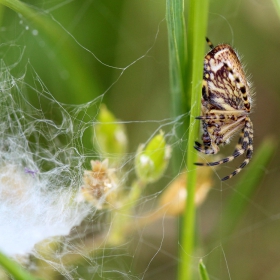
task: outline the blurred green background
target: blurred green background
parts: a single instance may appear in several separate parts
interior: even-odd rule
[[[2,46],[0,55],[7,65],[18,64],[11,70],[14,76],[19,77],[25,72],[25,83],[32,86],[36,84],[35,70],[47,89],[58,102],[78,105],[95,100],[87,112],[85,121],[94,121],[102,100],[118,119],[128,122],[127,127],[130,143],[129,152],[135,152],[138,145],[147,141],[160,125],[160,121],[172,116],[169,89],[169,82],[167,32],[165,17],[165,0],[125,0],[113,1],[109,0],[97,1],[86,0],[70,1],[39,1],[25,1],[43,17],[46,17],[54,28],[45,30],[34,22],[24,19],[13,11],[2,7],[2,22],[0,32]],[[247,209],[237,228],[225,238],[220,235],[224,224],[218,224],[221,217],[226,199],[234,191],[239,176],[222,184],[215,174],[215,184],[204,204],[199,208],[197,226],[199,234],[197,242],[199,246],[194,256],[194,269],[197,269],[198,258],[203,258],[212,279],[280,279],[280,224],[279,220],[280,214],[280,154],[278,149],[270,166],[259,166],[259,172],[263,174],[263,178],[259,184],[253,197],[248,198]],[[254,145],[255,151],[267,135],[274,136],[278,140],[280,136],[279,116],[280,108],[280,78],[278,78],[280,66],[280,20],[272,1],[263,0],[249,1],[211,0],[210,5],[208,31],[208,36],[215,45],[221,43],[230,43],[239,53],[251,79],[255,93],[253,111],[251,116],[254,126]],[[178,261],[177,252],[179,246],[177,233],[178,229],[177,220],[172,218],[166,218],[144,229],[130,238],[126,247],[109,260],[103,268],[111,273],[101,276],[93,275],[90,267],[105,259],[104,253],[90,263],[77,263],[79,273],[86,279],[137,279],[175,279]],[[50,110],[47,103],[39,104],[38,95],[27,89],[26,94],[34,106],[42,108],[46,118],[59,119],[60,117]],[[174,175],[170,170],[164,179],[148,193],[159,191],[164,188]],[[231,172],[237,165],[236,161],[218,170],[219,177]],[[83,137],[86,152],[91,152],[90,126]],[[234,142],[222,151],[225,156],[233,150]],[[169,126],[165,132],[172,133]],[[217,226],[219,231],[212,232]],[[205,52],[209,50],[205,43]],[[34,70],[29,70],[30,64]]]

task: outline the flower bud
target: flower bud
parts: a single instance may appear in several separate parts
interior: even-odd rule
[[[159,179],[163,174],[168,164],[171,154],[171,150],[170,146],[166,144],[163,132],[161,132],[153,138],[151,140],[145,148],[144,144],[139,146],[135,160],[136,173],[139,179],[140,179],[146,183],[150,183],[155,181]]]
[[[103,103],[100,108],[99,114],[97,118],[97,123],[94,125],[95,133],[93,140],[95,146],[100,153],[103,158],[108,158],[110,155],[110,162],[118,162],[126,151],[127,149],[127,137],[124,125],[118,122],[114,115],[108,110]]]

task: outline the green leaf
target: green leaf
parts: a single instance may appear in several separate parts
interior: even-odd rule
[[[209,278],[207,270],[202,260],[202,258],[199,263],[199,268],[200,276],[201,280],[210,280],[210,278]]]

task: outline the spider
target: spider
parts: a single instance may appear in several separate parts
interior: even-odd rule
[[[194,147],[196,150],[205,154],[218,154],[220,145],[227,144],[232,136],[241,130],[239,140],[232,155],[218,161],[205,163],[195,163],[196,165],[205,166],[214,166],[231,161],[243,154],[246,153],[246,157],[240,166],[233,172],[220,180],[224,181],[230,179],[241,171],[249,162],[253,153],[253,124],[249,117],[252,102],[250,94],[250,88],[245,76],[241,63],[237,55],[230,45],[226,44],[220,44],[215,47],[207,37],[206,40],[211,49],[206,55],[204,59],[204,66],[202,92],[202,99],[201,104],[202,116],[196,117],[196,119],[201,120],[203,132],[202,137],[203,145],[196,141]]]

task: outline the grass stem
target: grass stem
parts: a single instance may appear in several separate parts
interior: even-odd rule
[[[186,94],[191,93],[190,101],[191,101],[190,121],[187,150],[187,159],[186,157],[188,175],[187,186],[187,202],[182,222],[181,229],[180,244],[181,242],[180,253],[180,259],[178,279],[183,280],[193,279],[192,276],[192,260],[194,248],[195,230],[195,217],[196,213],[195,200],[196,174],[196,169],[194,165],[197,155],[193,147],[195,141],[198,135],[199,127],[199,122],[195,121],[195,117],[200,115],[202,79],[203,73],[203,60],[205,49],[205,39],[207,22],[208,8],[208,0],[190,0],[188,10],[187,44],[187,54],[188,60],[186,73],[188,78],[187,90]]]

